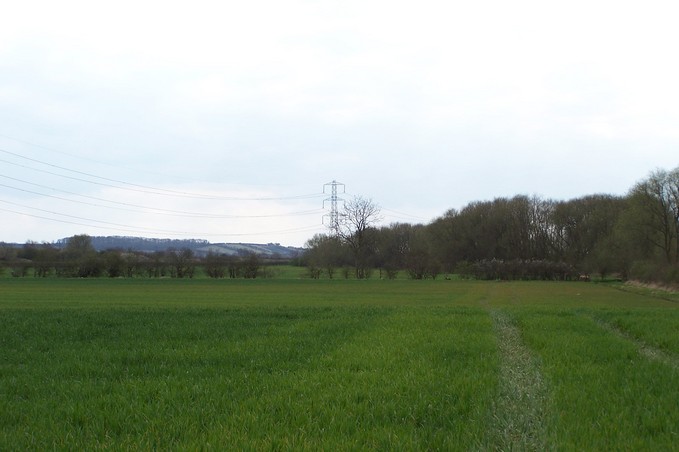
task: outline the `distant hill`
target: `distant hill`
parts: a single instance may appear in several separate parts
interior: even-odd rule
[[[189,248],[199,257],[205,256],[210,252],[233,256],[254,253],[260,256],[265,257],[290,259],[298,256],[303,252],[302,248],[284,246],[278,243],[259,244],[247,243],[211,243],[205,240],[187,239],[163,239],[116,236],[109,236],[103,237],[91,236],[92,244],[97,251],[103,251],[111,249],[117,249],[150,252],[165,251],[169,249],[180,249]],[[64,247],[70,238],[63,238],[55,242],[56,247]]]

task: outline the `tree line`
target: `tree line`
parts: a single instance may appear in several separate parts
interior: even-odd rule
[[[455,273],[465,278],[488,279],[587,279],[592,275],[670,284],[679,283],[679,167],[671,171],[658,169],[636,184],[623,196],[598,194],[560,201],[525,195],[472,202],[460,209],[451,209],[428,224],[393,223],[387,226],[376,226],[381,220],[379,207],[369,199],[357,197],[345,203],[338,219],[328,233],[316,235],[307,241],[303,257],[296,262],[306,267],[309,277],[370,279],[376,271],[379,278],[394,278],[403,271],[412,279],[434,278]],[[15,276],[102,277],[158,277],[191,278],[199,271],[212,278],[254,278],[262,275],[264,258],[253,253],[232,256],[212,252],[200,257],[189,247],[150,252],[115,249],[96,251],[88,235],[76,235],[57,245],[28,242],[21,248],[0,244],[0,271],[7,269]]]
[[[623,196],[598,194],[562,201],[523,195],[471,203],[458,210],[453,208],[427,225],[397,223],[381,227],[374,226],[380,220],[378,208],[369,200],[358,198],[346,203],[340,218],[340,224],[330,233],[317,235],[308,241],[305,262],[311,277],[337,277],[338,269],[347,277],[349,267],[356,278],[370,277],[370,271],[378,271],[381,277],[394,278],[398,270],[404,270],[413,279],[435,278],[442,274],[458,273],[463,276],[484,279],[581,279],[594,274],[602,278],[613,275],[620,278],[667,283],[679,283],[679,167],[670,171],[658,169],[636,184]]]
[[[76,235],[57,245],[27,242],[22,248],[5,245],[0,246],[0,271],[9,270],[13,276],[20,277],[32,276],[37,277],[104,277],[193,278],[199,270],[211,278],[256,278],[264,275],[264,263],[279,263],[268,261],[254,253],[245,253],[238,255],[225,255],[211,252],[201,258],[191,249],[187,247],[179,249],[172,248],[162,251],[148,252],[114,249],[103,251],[97,251],[92,244],[92,238],[87,235]]]

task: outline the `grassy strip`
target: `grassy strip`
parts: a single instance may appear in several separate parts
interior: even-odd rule
[[[497,310],[492,310],[491,315],[501,358],[499,392],[493,404],[492,417],[488,431],[488,443],[485,448],[496,450],[525,450],[542,451],[548,449],[548,439],[545,420],[547,411],[548,391],[536,359],[523,342],[520,331],[516,326],[507,313]]]

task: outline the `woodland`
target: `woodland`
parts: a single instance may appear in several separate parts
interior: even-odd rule
[[[380,227],[373,226],[379,219],[379,208],[369,200],[359,198],[346,203],[335,232],[314,236],[307,244],[306,262],[312,275],[333,277],[337,270],[351,266],[357,278],[367,277],[377,269],[381,277],[392,278],[404,270],[413,279],[435,278],[442,274],[481,279],[540,279],[551,280],[568,279],[613,278],[670,284],[679,284],[679,167],[671,171],[658,169],[636,184],[623,196],[596,194],[560,201],[524,195],[470,203],[459,210],[453,209],[426,225],[396,223]]]

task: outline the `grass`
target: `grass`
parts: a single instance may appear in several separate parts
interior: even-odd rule
[[[679,434],[679,371],[670,361],[653,359],[642,350],[654,347],[670,358],[677,355],[678,304],[639,293],[623,292],[602,284],[568,283],[494,283],[466,281],[246,280],[76,280],[5,279],[0,281],[0,450],[53,449],[237,449],[354,450],[358,449],[529,450],[672,450]]]
[[[633,308],[629,309],[603,310],[595,313],[596,318],[610,325],[625,336],[668,353],[679,356],[679,310],[654,309]]]
[[[636,344],[614,334],[599,325],[593,320],[569,311],[523,311],[517,316],[527,344],[540,357],[544,373],[550,387],[553,401],[553,411],[546,422],[552,435],[562,448],[577,450],[666,450],[674,449],[679,431],[679,415],[676,402],[679,398],[679,374],[672,368],[651,360],[639,352]]]

